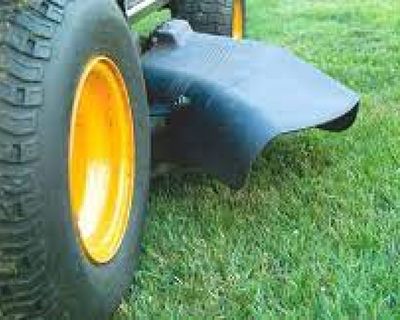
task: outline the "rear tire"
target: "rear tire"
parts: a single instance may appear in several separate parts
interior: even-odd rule
[[[0,320],[24,319],[35,320],[100,320],[107,319],[118,306],[124,293],[129,289],[137,259],[140,237],[147,201],[149,178],[150,144],[147,101],[137,48],[122,13],[114,0],[88,0],[82,1],[64,0],[20,1],[11,0],[0,5],[0,226]],[[132,115],[135,139],[135,179],[131,179],[135,190],[130,205],[128,225],[116,254],[106,263],[94,263],[82,248],[72,214],[68,174],[70,125],[76,89],[86,65],[95,56],[106,56],[118,67],[126,86]]]
[[[198,32],[227,36],[239,39],[244,38],[246,31],[246,0],[172,0],[171,9],[173,18],[183,19],[188,21],[194,30]],[[239,22],[241,25],[235,25],[235,20],[237,21],[235,12],[240,12],[241,18]]]

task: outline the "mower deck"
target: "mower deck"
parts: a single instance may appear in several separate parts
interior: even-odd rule
[[[359,97],[353,92],[328,76],[279,47],[266,45],[255,41],[235,41],[229,38],[214,36],[193,32],[185,21],[174,20],[163,25],[154,35],[152,48],[142,58],[145,78],[154,117],[166,120],[165,125],[155,130],[154,147],[154,159],[158,161],[198,167],[216,176],[232,187],[237,188],[242,186],[253,162],[257,156],[272,139],[281,134],[314,127],[335,131],[345,130],[353,124],[358,111]]]

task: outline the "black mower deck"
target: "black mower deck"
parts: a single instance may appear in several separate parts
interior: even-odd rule
[[[187,22],[175,20],[164,24],[154,35],[152,49],[145,54],[142,59],[145,77],[153,110],[153,117],[167,117],[166,125],[155,132],[154,156],[156,161],[168,162],[197,167],[215,175],[224,182],[235,188],[242,186],[253,162],[257,156],[272,139],[281,134],[314,127],[334,131],[344,130],[352,125],[357,115],[359,100],[358,95],[310,65],[302,61],[283,49],[253,41],[235,41],[229,38],[208,35],[193,32]]]

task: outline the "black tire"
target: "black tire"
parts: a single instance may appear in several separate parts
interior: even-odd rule
[[[28,319],[63,320],[97,320],[108,319],[131,284],[139,250],[139,242],[147,201],[149,178],[150,145],[147,101],[137,48],[123,15],[114,0],[63,0],[21,1],[12,0],[0,3],[0,320]],[[136,139],[136,166],[135,191],[128,229],[117,254],[111,262],[103,265],[91,263],[82,250],[73,227],[68,188],[68,148],[69,126],[75,90],[83,69],[90,58],[97,53],[110,57],[118,66],[126,83],[130,100],[134,102],[134,120]]]
[[[233,14],[234,0],[173,0],[171,7],[172,17],[175,18],[187,20],[195,31],[205,33],[227,36],[234,36],[233,31]],[[243,16],[243,37],[246,32],[246,9],[245,0],[242,0]]]

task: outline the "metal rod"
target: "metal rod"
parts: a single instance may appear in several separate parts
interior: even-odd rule
[[[166,5],[171,1],[167,0],[144,0],[133,6],[127,10],[127,16],[130,22],[134,22],[139,20],[139,19],[143,18],[152,12],[161,8]]]

